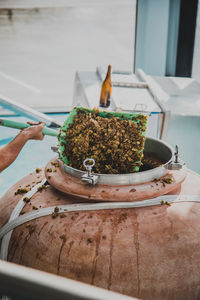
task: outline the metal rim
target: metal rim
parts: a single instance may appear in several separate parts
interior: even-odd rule
[[[125,185],[142,183],[150,181],[158,177],[164,176],[167,172],[166,166],[172,161],[173,155],[173,150],[171,146],[165,142],[155,138],[147,137],[146,139],[149,143],[149,141],[161,144],[163,146],[168,150],[170,154],[170,158],[161,166],[150,170],[132,173],[122,174],[104,174],[92,173],[93,175],[98,176],[98,183],[100,184],[111,185]],[[88,173],[71,167],[70,167],[64,163],[60,158],[59,160],[60,164],[63,171],[70,174],[75,177],[80,178],[85,174],[87,174]]]

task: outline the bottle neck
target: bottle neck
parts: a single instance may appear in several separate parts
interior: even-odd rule
[[[109,64],[108,68],[107,73],[105,80],[105,81],[109,79],[111,79],[111,67]]]

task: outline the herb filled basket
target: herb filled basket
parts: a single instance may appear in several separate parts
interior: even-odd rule
[[[76,107],[71,112],[61,129],[59,139],[60,157],[65,164],[73,168],[80,170],[84,170],[83,161],[87,158],[93,158],[95,161],[95,165],[93,171],[100,174],[122,174],[138,172],[140,167],[142,164],[143,153],[147,123],[147,116],[140,114],[125,113],[119,112],[111,112],[99,111],[97,108],[92,110],[80,107]]]

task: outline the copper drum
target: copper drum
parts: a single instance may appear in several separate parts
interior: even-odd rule
[[[167,176],[173,176],[177,182],[170,190],[160,182],[150,182],[148,186],[153,185],[155,189],[163,189],[161,194],[167,194],[165,204],[148,207],[84,211],[77,211],[52,214],[34,219],[16,227],[12,234],[8,250],[8,261],[53,273],[141,299],[200,299],[200,278],[199,274],[200,266],[200,204],[189,201],[168,205],[167,200],[170,195],[196,195],[200,195],[200,179],[198,175],[186,169],[187,176],[185,181],[181,169],[179,175],[171,173]],[[53,206],[60,206],[75,203],[93,202],[95,199],[76,194],[64,193],[52,185],[46,185],[38,190],[25,205],[21,213],[23,217],[29,212]],[[33,172],[14,185],[0,200],[0,226],[5,225],[18,202],[24,195],[14,194],[20,186],[30,188],[44,178],[44,169],[38,173]],[[60,183],[67,185],[73,183],[73,179],[66,182],[66,178],[60,175],[63,171],[55,164],[56,160],[52,160],[46,169],[46,175],[49,182],[59,175]],[[120,185],[111,188],[118,189],[119,194],[125,187]],[[131,190],[138,190],[136,186],[132,185]],[[123,201],[127,201],[123,191]],[[105,200],[110,197],[108,192]],[[131,198],[131,202],[138,199]]]

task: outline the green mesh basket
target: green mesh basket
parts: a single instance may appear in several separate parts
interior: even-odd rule
[[[60,156],[63,162],[67,165],[69,164],[69,163],[68,159],[64,153],[65,145],[66,147],[66,142],[65,138],[67,129],[68,129],[70,124],[73,124],[74,117],[77,113],[78,110],[81,110],[86,113],[90,112],[90,113],[94,112],[93,110],[84,108],[82,107],[75,107],[70,113],[68,117],[64,123],[60,131],[60,133],[58,139],[60,151]],[[117,112],[113,112],[99,111],[98,114],[101,117],[105,118],[109,118],[118,117],[119,119],[128,120],[138,124],[140,123],[140,118],[138,117],[142,115],[140,114],[131,113]],[[145,122],[145,130],[141,131],[141,133],[144,137],[146,133],[147,122]],[[139,171],[139,166],[135,166],[135,171]],[[142,125],[138,128],[142,130]],[[137,120],[132,120],[133,117],[137,118],[135,119]],[[139,150],[138,153],[142,151],[144,150]],[[139,161],[135,163],[142,163]]]

